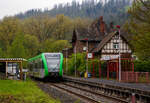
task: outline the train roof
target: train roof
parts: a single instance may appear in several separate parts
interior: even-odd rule
[[[63,54],[61,53],[51,53],[45,52],[47,53],[42,53],[34,57],[28,59],[28,61],[32,61],[37,59],[41,57],[42,55],[49,54]]]

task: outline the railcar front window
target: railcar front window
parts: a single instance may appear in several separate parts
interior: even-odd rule
[[[47,59],[48,68],[59,68],[59,59]]]
[[[53,56],[52,54],[52,56],[48,55],[45,56],[47,61],[48,69],[59,69],[60,63],[60,56],[58,55]]]

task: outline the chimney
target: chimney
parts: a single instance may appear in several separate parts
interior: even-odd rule
[[[112,32],[114,28],[114,26],[113,22],[110,22],[110,32]]]
[[[103,20],[103,16],[100,16],[100,32],[104,34],[103,35],[105,34],[105,22]]]

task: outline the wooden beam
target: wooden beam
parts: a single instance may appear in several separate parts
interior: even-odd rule
[[[6,79],[8,75],[7,76],[8,66],[8,62],[6,62]]]
[[[20,63],[20,79],[23,80],[23,76],[22,69],[22,60]]]

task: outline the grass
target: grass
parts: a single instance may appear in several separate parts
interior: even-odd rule
[[[30,80],[24,81],[26,82],[22,81],[8,80],[0,80],[0,103],[60,103],[60,102],[55,100],[52,98],[47,94],[46,94],[36,86],[35,82],[34,82]]]

